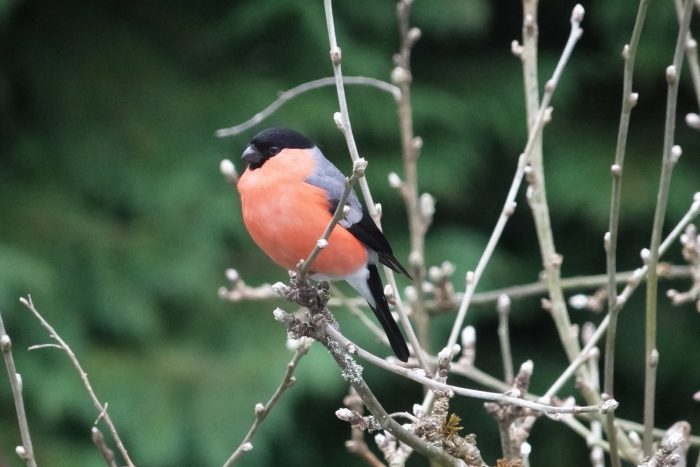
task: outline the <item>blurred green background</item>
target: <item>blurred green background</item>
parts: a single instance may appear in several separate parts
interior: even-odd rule
[[[38,308],[73,347],[114,420],[135,462],[145,466],[221,465],[252,423],[254,404],[271,396],[292,353],[284,347],[285,334],[270,312],[282,302],[224,303],[216,297],[227,267],[236,267],[250,285],[285,280],[287,275],[255,248],[242,226],[237,194],[219,173],[219,160],[230,157],[241,171],[239,155],[250,136],[270,125],[292,126],[310,136],[344,172],[351,168],[344,143],[331,118],[338,105],[333,87],[312,92],[288,104],[265,123],[241,136],[220,141],[213,131],[244,121],[272,101],[280,90],[331,74],[322,2],[265,0],[140,2],[59,0],[4,0],[0,5],[0,308],[15,345],[15,360],[23,377],[30,425],[40,466],[95,466],[104,464],[88,437],[96,414],[67,358],[54,349],[26,352],[27,346],[49,341],[47,335],[17,300],[30,292]],[[521,11],[519,2],[476,0],[415,1],[412,19],[424,32],[413,53],[415,132],[425,140],[420,162],[420,188],[437,198],[435,222],[428,235],[427,260],[430,265],[449,259],[456,264],[455,285],[461,291],[465,270],[473,268],[497,218],[526,137],[520,62],[509,53],[511,40],[520,37]],[[553,224],[565,276],[604,272],[603,234],[607,227],[610,178],[620,104],[622,61],[619,54],[633,27],[636,2],[585,2],[584,34],[554,98],[554,118],[545,131],[546,166]],[[633,114],[624,184],[619,268],[638,267],[640,249],[648,244],[658,181],[666,92],[664,72],[672,57],[677,28],[671,2],[652,2],[639,54],[635,85],[641,99]],[[317,345],[299,367],[297,384],[271,414],[241,465],[363,465],[343,449],[350,429],[333,415],[348,390],[329,356]],[[348,88],[351,117],[361,154],[370,161],[368,176],[375,198],[384,205],[386,232],[402,262],[408,255],[405,212],[397,193],[387,186],[387,172],[400,169],[399,136],[393,99],[371,88]],[[659,426],[684,418],[699,426],[698,405],[690,398],[700,387],[700,317],[692,305],[671,309],[662,298],[659,329]],[[335,17],[345,73],[388,79],[398,42],[394,1],[335,1]],[[511,334],[516,365],[529,358],[536,362],[532,390],[541,393],[564,367],[565,359],[549,317],[534,299],[513,304]],[[541,265],[530,214],[523,195],[479,290],[535,281]],[[641,420],[643,355],[642,289],[621,315],[616,391],[621,416]],[[681,84],[677,141],[685,150],[670,193],[667,230],[683,215],[700,186],[699,135],[682,124],[682,115],[698,109],[686,69]],[[589,465],[585,442],[550,419],[539,420],[531,437],[533,465]],[[550,75],[568,34],[572,2],[544,1],[540,13],[541,83]],[[452,404],[467,432],[476,432],[485,460],[493,465],[500,452],[497,429],[477,401],[458,399]],[[422,397],[419,386],[368,367],[365,377],[389,411],[407,410]],[[477,366],[496,376],[502,376],[493,308],[474,308],[467,320],[478,330]],[[0,377],[0,466],[21,466],[13,448],[20,442],[5,370]],[[347,313],[338,314],[347,335],[373,350],[383,351]],[[446,341],[451,316],[434,320],[434,347]],[[574,322],[599,321],[601,316],[572,311]],[[679,246],[668,258],[680,262]],[[410,465],[427,465],[415,455]],[[673,284],[683,291],[690,281]],[[474,385],[455,377],[455,384]]]

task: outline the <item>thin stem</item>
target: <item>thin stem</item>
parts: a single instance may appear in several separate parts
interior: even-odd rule
[[[328,239],[336,225],[346,216],[346,203],[354,185],[364,174],[367,164],[365,160],[361,158],[353,162],[353,172],[351,176],[346,178],[344,190],[339,200],[336,208],[332,217],[321,236],[307,258],[302,264],[298,271],[302,276],[307,274],[313,262],[323,249],[327,247],[328,243]]]
[[[591,436],[588,443],[590,447],[590,456],[592,467],[604,467],[604,452],[598,443],[602,438],[603,428],[600,420],[592,420],[590,428],[591,432]],[[600,375],[599,368],[600,352],[598,347],[591,348],[590,357],[587,362],[589,379],[589,384],[595,392],[600,392]],[[585,323],[581,333],[584,344],[587,344],[588,340],[592,337],[591,332],[595,332],[595,326],[591,323]]]
[[[501,295],[508,295],[513,301],[541,295],[547,292],[547,284],[541,281],[531,283],[518,285],[476,293],[472,297],[471,304],[485,306],[494,304]],[[564,291],[591,289],[602,287],[606,285],[609,277],[606,273],[597,275],[577,276],[562,279],[561,284]],[[661,278],[669,280],[692,277],[692,272],[689,266],[674,266],[664,270]],[[616,284],[626,284],[634,274],[634,270],[616,273]],[[432,314],[441,314],[454,311],[448,308],[431,309]],[[462,300],[463,294],[455,294],[455,300]]]
[[[495,391],[505,392],[512,388],[512,386],[494,377],[475,367],[462,365],[455,361],[450,368],[450,372],[465,377],[474,382]],[[620,418],[616,418],[616,423],[619,429],[641,433],[644,429],[642,424],[632,421]],[[573,418],[563,417],[560,420],[569,426],[576,432],[586,438],[586,433],[590,433],[587,428]],[[547,400],[546,396],[540,396],[530,393],[522,395],[529,400]],[[700,436],[691,436],[689,439],[691,446],[700,446]],[[653,432],[655,438],[660,438],[664,436],[666,430],[655,428]],[[581,414],[580,417],[591,422],[595,418],[595,414]],[[601,441],[600,444],[604,449],[608,450],[608,443]],[[576,421],[577,426],[575,427],[568,423],[567,420],[572,420]]]
[[[416,299],[411,304],[420,344],[429,353],[428,317],[424,307],[424,294],[422,285],[425,279],[425,236],[429,222],[421,211],[418,192],[417,162],[422,141],[414,136],[411,96],[411,50],[420,36],[420,29],[410,27],[411,0],[399,0],[397,4],[397,13],[401,43],[399,51],[395,56],[395,67],[392,73],[392,80],[400,89],[397,105],[401,143],[404,178],[400,191],[406,205],[411,249],[409,259]]]
[[[285,392],[294,384],[295,380],[294,374],[299,362],[307,353],[312,341],[303,337],[292,359],[287,365],[286,369],[281,382],[271,397],[265,405],[259,404],[255,406],[255,420],[244,438],[234,452],[224,464],[223,467],[230,467],[247,452],[253,448],[252,442],[260,426],[264,421],[269,413]]]
[[[656,268],[658,263],[660,243],[668,200],[672,170],[680,154],[680,147],[673,145],[675,128],[678,87],[685,47],[685,43],[688,33],[692,10],[694,4],[693,0],[686,0],[676,42],[676,47],[672,65],[667,68],[666,75],[668,86],[665,127],[664,131],[663,158],[648,261],[649,272],[647,276],[646,331],[646,358],[644,392],[644,421],[645,429],[643,439],[644,455],[652,455],[652,450],[656,384],[656,374],[659,356],[656,346],[657,318],[657,289],[658,285]]]
[[[104,437],[100,430],[94,425],[91,430],[91,438],[93,442],[102,456],[105,462],[108,467],[118,467],[115,457],[114,453],[107,445]]]
[[[554,406],[514,397],[504,394],[465,388],[442,383],[427,377],[411,369],[394,364],[367,351],[355,344],[334,328],[327,326],[325,330],[329,337],[345,348],[352,348],[354,353],[364,360],[378,367],[419,383],[434,391],[448,391],[461,396],[506,404],[511,404],[547,414],[571,414],[595,412],[602,413],[608,410],[613,410],[618,405],[613,401],[606,401],[605,403],[588,406],[580,406],[568,407]]]
[[[412,448],[416,451],[440,465],[457,466],[464,465],[461,461],[451,456],[441,449],[421,439],[412,432],[405,429],[395,420],[391,416],[383,407],[376,398],[363,378],[354,378],[350,383],[356,391],[369,411],[384,429],[388,431],[398,439]],[[342,356],[335,352],[330,351],[331,354],[342,368],[345,363]]]
[[[345,92],[341,64],[342,52],[337,42],[332,7],[332,0],[324,0],[324,8],[330,46],[330,54],[334,75],[340,111],[335,117],[336,124],[343,134],[353,163],[359,159],[359,155],[352,130]],[[387,279],[395,292],[397,309],[401,323],[407,335],[414,354],[425,371],[429,371],[424,354],[405,310],[402,305],[393,272],[389,267],[384,268]],[[359,180],[362,195],[369,213],[377,225],[381,229],[380,213],[372,197],[366,178],[362,176]]]
[[[499,218],[486,246],[473,273],[468,273],[466,281],[466,288],[458,309],[446,347],[452,347],[457,341],[473,296],[479,281],[494,251],[507,222],[511,216],[516,206],[515,201],[518,192],[523,178],[525,167],[525,155],[521,155],[512,182]]]
[[[688,63],[688,67],[694,88],[698,106],[700,109],[700,65],[698,61],[697,48],[697,42],[689,31],[687,36],[686,47],[686,59]],[[678,20],[680,24],[682,18],[683,10],[682,0],[674,0],[674,4]],[[700,4],[696,0],[695,6],[700,9]]]
[[[16,369],[12,353],[12,343],[10,338],[5,329],[1,314],[0,315],[0,350],[2,353],[8,373],[8,377],[12,391],[22,443],[22,445],[18,446],[17,453],[29,467],[36,467],[37,465],[34,455],[33,447],[22,393],[22,380],[20,375]]]
[[[610,315],[606,315],[601,322],[589,340],[579,353],[570,363],[566,369],[559,375],[557,379],[544,394],[544,399],[549,399],[555,396],[580,367],[590,359],[592,350],[605,333],[609,325]]]
[[[244,122],[229,128],[221,129],[217,130],[215,134],[219,138],[235,136],[255,126],[263,121],[273,114],[286,103],[304,93],[313,90],[323,87],[335,85],[335,77],[327,77],[300,84],[279,94],[279,97],[267,107]],[[390,94],[394,97],[394,100],[398,100],[400,96],[400,91],[398,87],[384,81],[369,77],[357,76],[345,76],[344,79],[345,84],[354,85],[363,85],[373,87]]]
[[[571,362],[579,352],[580,347],[575,336],[571,331],[571,324],[560,283],[560,269],[562,257],[556,252],[546,194],[541,137],[541,131],[537,130],[537,135],[532,152],[527,155],[530,168],[528,198],[532,211],[550,298],[550,311],[567,356]],[[524,0],[524,41],[523,62],[527,93],[528,127],[531,134],[535,129],[541,114],[535,117],[532,103],[536,98],[536,50],[537,44],[536,1]],[[583,31],[580,26],[584,13],[583,7],[576,5],[571,18],[571,30],[563,56],[569,56]],[[561,60],[552,77],[546,84],[542,102],[547,106],[564,66]]]
[[[561,373],[557,380],[545,394],[545,397],[552,397],[557,394],[563,385],[575,372],[578,367],[588,359],[590,350],[597,344],[609,325],[611,313],[608,313],[598,326],[596,330],[578,355],[572,361],[565,371]],[[663,241],[659,248],[659,255],[663,256],[673,244],[684,230],[687,225],[700,213],[700,199],[692,203],[690,208],[674,228]],[[630,277],[625,288],[619,295],[616,302],[617,312],[625,305],[632,294],[638,287],[643,279],[647,276],[649,269],[648,264],[642,267],[637,269]]]
[[[497,332],[499,340],[504,371],[504,380],[510,384],[513,380],[514,376],[513,361],[511,350],[509,329],[510,299],[507,295],[503,295],[499,298],[496,306],[499,320],[498,328]]]
[[[134,466],[110,416],[107,410],[107,405],[100,402],[88,378],[87,374],[83,369],[78,359],[70,347],[44,318],[35,307],[30,296],[26,298],[22,297],[20,301],[35,317],[49,334],[49,336],[57,342],[61,349],[67,356],[78,373],[81,380],[94,406],[97,410],[99,415],[95,425],[100,420],[104,420],[117,447],[124,460],[129,467],[134,467]]]
[[[346,450],[362,459],[365,463],[371,467],[386,467],[370,449],[364,439],[364,430],[356,425],[351,425],[351,439],[345,442]],[[362,400],[359,396],[354,388],[350,386],[349,392],[343,401],[344,405],[349,409],[361,415],[364,413],[364,406]],[[392,418],[397,415],[391,414]]]
[[[638,433],[642,433],[644,429],[644,425],[633,421],[618,418],[617,421],[619,427],[625,430],[630,431],[634,431]],[[665,434],[667,430],[659,428],[654,428],[653,435],[655,439],[661,439]],[[696,447],[700,446],[700,436],[690,436],[689,439],[690,446]],[[580,416],[585,419],[589,419],[592,417],[588,414],[584,414]]]
[[[489,388],[495,391],[506,392],[513,388],[511,385],[487,373],[472,365],[464,365],[457,362],[453,362],[450,367],[450,372],[465,377],[474,382],[486,388]],[[529,399],[536,400],[540,397],[534,397],[534,396]]]
[[[522,284],[483,292],[475,293],[471,301],[472,305],[486,306],[494,304],[501,295],[507,295],[514,300],[518,300],[541,295],[547,293],[547,285],[543,282],[539,281],[534,283]],[[269,283],[256,287],[245,286],[239,290],[230,290],[223,288],[219,293],[221,298],[235,302],[243,300],[265,300],[276,299],[280,296]],[[597,274],[599,275],[575,276],[562,279],[562,290],[567,291],[591,289],[603,287],[607,284],[608,274]],[[670,280],[692,278],[692,266],[676,265],[670,265],[659,272],[659,279]],[[360,297],[346,297],[339,293],[337,288],[333,290],[334,295],[329,301],[329,307],[350,306],[357,308],[367,307],[367,302]],[[635,275],[635,271],[627,271],[616,274],[616,284],[627,284]],[[429,299],[428,306],[431,314],[435,315],[453,312],[455,310],[445,307],[435,308],[433,303]],[[458,293],[453,297],[457,301],[461,301],[464,293]],[[368,324],[360,318],[366,326]]]
[[[498,423],[499,432],[499,436],[503,458],[508,459],[512,459],[516,457],[513,452],[511,439],[509,430],[510,426],[510,423],[507,424],[503,423]]]
[[[539,141],[542,129],[547,119],[549,105],[564,68],[570,57],[574,47],[582,33],[580,22],[583,16],[582,7],[577,4],[572,15],[571,32],[561,56],[553,73],[545,88],[545,93],[539,107],[535,106],[536,114],[531,115],[528,111],[528,120],[532,117],[533,124],[529,128],[528,140],[524,151],[518,161],[518,166],[501,214],[494,230],[474,272],[467,277],[467,286],[448,340],[447,347],[451,347],[456,343],[465,318],[472,297],[482,274],[493,252],[507,221],[515,208],[515,199],[526,168],[526,162],[533,159],[533,155],[541,145]],[[530,49],[531,34],[536,34],[537,27],[535,18],[529,10],[534,3],[536,16],[536,1],[525,0],[528,11],[525,15],[524,28],[528,33],[524,38],[524,44],[521,57],[527,70],[525,74],[529,77],[531,73],[530,66],[530,57],[532,53]],[[530,88],[530,78],[526,79],[526,89]],[[530,109],[530,100],[528,100],[528,109]]]
[[[604,377],[603,390],[607,396],[614,397],[614,374],[616,331],[619,312],[617,305],[617,274],[616,255],[618,239],[622,182],[622,176],[631,112],[637,101],[638,96],[632,92],[633,77],[636,54],[647,11],[649,0],[641,0],[639,5],[630,43],[624,47],[622,55],[624,59],[623,87],[621,112],[614,163],[611,169],[612,177],[612,187],[609,223],[609,229],[605,239],[608,281],[608,312],[610,317],[605,347]],[[610,454],[612,467],[621,467],[618,451],[614,412],[606,415],[606,425],[611,449]]]
[[[324,0],[324,8],[330,47],[330,54],[334,75],[334,80],[338,97],[340,112],[336,119],[336,123],[345,137],[349,152],[353,163],[360,158],[359,154],[352,130],[349,112],[345,93],[344,82],[341,65],[342,53],[337,41],[336,37],[332,7],[332,0]],[[376,208],[365,177],[361,177],[360,184],[362,194],[368,209],[373,218],[376,216]]]

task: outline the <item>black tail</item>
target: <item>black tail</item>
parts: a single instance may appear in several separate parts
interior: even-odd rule
[[[406,362],[410,355],[406,342],[397,324],[392,317],[386,297],[384,294],[383,286],[376,265],[372,264],[368,264],[369,273],[368,284],[371,293],[375,303],[376,307],[370,306],[387,336],[392,349],[399,360]]]

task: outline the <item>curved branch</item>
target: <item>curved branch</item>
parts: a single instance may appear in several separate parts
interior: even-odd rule
[[[232,127],[217,130],[215,134],[219,138],[235,136],[253,127],[266,119],[289,101],[306,92],[327,86],[331,86],[335,84],[335,77],[327,77],[303,83],[281,93],[278,98],[264,109],[246,121]],[[395,100],[399,100],[401,92],[398,87],[384,81],[369,77],[357,76],[350,77],[346,75],[344,82],[351,85],[363,85],[373,87],[392,95]]]
[[[49,334],[49,336],[57,342],[59,347],[67,356],[78,373],[81,380],[94,406],[97,410],[99,415],[95,423],[96,425],[100,420],[104,420],[117,447],[128,467],[134,467],[134,463],[132,462],[126,449],[109,414],[107,410],[107,404],[101,402],[98,398],[89,380],[87,375],[75,354],[71,348],[56,331],[53,327],[39,312],[34,305],[30,296],[28,294],[27,298],[21,297],[20,301],[35,317]]]

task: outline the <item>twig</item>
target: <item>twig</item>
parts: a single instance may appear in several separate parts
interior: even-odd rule
[[[510,386],[505,382],[494,377],[475,367],[462,365],[457,362],[453,362],[450,368],[450,372],[463,376],[485,387],[498,391],[505,392],[509,390]],[[573,417],[561,416],[560,421],[566,424],[575,432],[579,434],[587,440],[590,436],[590,430]],[[622,429],[639,433],[643,432],[644,428],[642,424],[632,421],[620,418],[616,418],[616,422],[618,429]],[[523,396],[529,400],[547,400],[546,395],[540,396],[529,393]],[[695,447],[700,446],[700,436],[689,436],[690,444]],[[596,418],[596,414],[577,414],[575,415],[588,421],[592,421]],[[660,438],[664,436],[665,430],[659,428],[655,428],[653,433],[655,438]],[[600,441],[599,445],[607,451],[609,447],[608,443],[604,441]],[[583,352],[589,352],[591,347],[584,347]],[[587,346],[593,344],[588,341]],[[595,334],[591,337],[595,339]]]
[[[572,414],[594,412],[599,413],[615,409],[618,404],[614,401],[607,401],[602,404],[587,406],[561,407],[544,404],[514,397],[504,394],[490,392],[459,387],[439,382],[424,376],[422,372],[400,366],[383,359],[367,351],[355,344],[334,328],[328,326],[325,330],[329,337],[336,341],[344,348],[348,349],[361,358],[378,367],[419,383],[434,391],[453,393],[457,395],[483,400],[515,405],[551,415],[560,414]]]
[[[226,269],[226,276],[232,284],[230,288],[223,287],[219,288],[219,298],[233,302],[245,300],[267,300],[280,298],[270,283],[257,286],[249,286],[238,276],[238,272],[234,268]],[[516,285],[488,291],[475,293],[470,301],[472,305],[482,306],[495,304],[501,295],[508,295],[513,301],[540,295],[547,293],[547,284],[541,281],[531,283]],[[595,275],[575,276],[561,279],[562,288],[564,291],[594,289],[607,285],[608,274],[599,274]],[[659,279],[672,280],[692,277],[692,267],[685,265],[673,265],[669,265],[659,269]],[[337,288],[333,293],[338,297],[332,297],[329,302],[330,307],[347,306],[361,307],[367,306],[367,302],[359,297],[347,297],[338,294]],[[441,314],[455,311],[447,307],[436,308],[434,302],[428,300],[428,309],[432,315]],[[626,283],[633,277],[634,271],[617,272],[616,281],[618,285]],[[461,301],[464,293],[455,293],[453,299]],[[42,344],[49,346],[55,346],[55,344]]]
[[[602,405],[585,407],[553,407],[501,394],[490,393],[451,386],[428,378],[414,371],[389,363],[357,346],[342,335],[332,324],[332,316],[328,313],[326,293],[321,286],[309,290],[302,275],[292,279],[292,288],[279,284],[280,294],[287,299],[307,306],[310,312],[309,322],[302,322],[279,308],[274,311],[275,318],[285,324],[290,335],[297,336],[306,335],[320,341],[329,351],[341,369],[343,376],[355,389],[365,405],[380,425],[398,439],[432,460],[449,465],[459,465],[457,460],[438,447],[419,438],[413,433],[400,426],[378,402],[362,377],[362,368],[355,361],[350,353],[356,354],[378,366],[421,383],[443,394],[457,394],[521,406],[551,414],[572,413],[601,412],[615,409],[617,402],[609,401]]]
[[[266,119],[289,101],[308,91],[335,84],[335,77],[327,77],[300,84],[279,94],[279,97],[267,107],[248,120],[244,122],[229,128],[216,130],[216,136],[221,138],[226,137],[235,136],[253,127]],[[371,77],[355,76],[346,76],[344,79],[345,83],[351,85],[364,85],[376,88],[392,95],[395,101],[400,98],[400,92],[399,88],[389,83]]]
[[[499,218],[486,246],[478,262],[475,270],[467,273],[466,282],[466,288],[458,309],[446,347],[452,347],[456,343],[461,330],[477,285],[493,253],[507,222],[513,213],[516,206],[515,200],[523,178],[525,167],[525,156],[524,154],[519,157],[517,167],[512,182]]]
[[[591,420],[591,435],[587,442],[590,449],[590,456],[592,467],[604,467],[604,452],[599,443],[602,438],[603,428],[600,420]],[[600,393],[600,373],[599,369],[600,351],[598,347],[594,347],[591,351],[588,361],[588,371],[589,381],[583,384],[587,384],[596,392]],[[595,325],[590,322],[585,322],[581,331],[582,344],[586,345],[592,336],[596,329]],[[613,430],[615,429],[613,424]]]
[[[67,356],[78,373],[81,380],[94,406],[101,416],[96,423],[101,419],[105,422],[116,445],[124,461],[130,467],[134,466],[111,418],[106,409],[106,404],[101,403],[94,391],[86,373],[83,369],[78,359],[70,347],[44,318],[35,307],[29,294],[27,298],[21,297],[20,301],[35,317],[49,334],[49,336],[57,342],[61,349]]]
[[[446,347],[451,347],[456,343],[473,294],[483,272],[493,252],[507,221],[516,206],[514,200],[526,169],[526,163],[532,160],[538,146],[542,129],[545,123],[548,112],[550,102],[564,68],[570,57],[574,47],[581,35],[580,22],[583,15],[583,8],[578,4],[574,9],[571,22],[572,26],[570,35],[557,65],[550,79],[545,87],[545,93],[536,113],[533,117],[533,122],[529,129],[529,137],[524,151],[518,161],[518,165],[512,184],[496,226],[474,272],[468,275],[466,289]],[[512,49],[520,54],[524,64],[530,60],[526,58],[527,45],[522,51],[515,41]],[[523,27],[527,29],[533,28],[536,30],[536,24],[531,24],[533,17],[527,12],[525,21],[527,25]]]
[[[619,427],[625,430],[629,431],[633,431],[637,433],[642,433],[644,429],[643,424],[629,420],[617,418],[616,421]],[[660,439],[666,434],[666,430],[659,428],[654,428],[653,433],[655,439]],[[700,436],[695,435],[689,437],[689,441],[691,446],[696,447],[700,446]],[[587,419],[591,419],[591,414],[582,414],[580,418]]]
[[[502,454],[505,460],[521,459],[521,451],[530,434],[538,415],[530,410],[510,405],[505,405],[497,403],[488,402],[483,404],[487,413],[497,422],[501,443]],[[534,367],[532,361],[528,360],[522,364],[512,381],[510,392],[515,395],[524,398],[529,387]]]
[[[697,43],[689,30],[687,37],[685,49],[689,70],[693,84],[699,110],[700,108],[700,64],[698,61],[698,48]],[[682,0],[675,0],[674,4],[679,25],[681,21],[683,12]],[[696,0],[695,6],[700,8],[698,3]],[[700,129],[692,125],[690,126],[696,129]]]
[[[515,199],[519,190],[524,175],[526,155],[522,153],[518,160],[518,164],[508,193],[501,213],[494,229],[474,271],[468,271],[465,278],[466,286],[445,348],[453,348],[460,334],[473,296],[479,281],[494,251],[507,222],[513,213],[516,206]],[[422,405],[426,409],[433,403],[433,392],[428,392],[425,397]]]
[[[533,283],[512,286],[483,292],[475,293],[471,301],[471,305],[493,305],[501,295],[508,295],[513,301],[545,294],[548,289],[547,284],[541,280]],[[605,286],[608,280],[608,274],[600,274],[596,275],[576,276],[561,279],[561,284],[564,291],[570,290],[593,289]],[[693,272],[689,266],[670,266],[664,268],[660,273],[660,277],[668,280],[691,277]],[[626,284],[634,275],[634,270],[616,273],[616,284]],[[451,312],[450,308],[442,308],[438,309],[431,309],[431,313],[436,314]],[[455,299],[461,300],[464,294],[455,294]]]
[[[666,69],[666,76],[668,87],[664,133],[663,158],[653,225],[651,242],[648,252],[648,260],[649,272],[647,276],[646,313],[646,357],[644,391],[644,418],[645,430],[643,438],[644,455],[648,456],[652,454],[652,450],[656,385],[656,374],[659,356],[656,346],[657,316],[657,291],[658,285],[656,268],[659,256],[659,249],[668,200],[672,170],[681,154],[681,148],[674,145],[674,138],[678,89],[685,48],[694,1],[686,0],[680,25],[672,64]]]
[[[107,445],[104,437],[100,430],[94,425],[91,430],[91,438],[93,442],[98,449],[100,453],[104,459],[108,467],[117,467],[114,453]]]
[[[512,352],[511,354],[509,327],[509,317],[511,301],[507,295],[501,295],[498,300],[496,305],[499,321],[497,333],[498,334],[504,371],[504,380],[509,383],[513,381],[514,374]]]
[[[274,284],[280,296],[307,309],[306,320],[302,321],[279,308],[274,310],[274,318],[286,325],[288,336],[298,338],[304,336],[313,338],[326,347],[340,368],[342,376],[356,391],[369,411],[382,428],[388,431],[398,439],[433,461],[446,465],[459,465],[459,461],[451,456],[444,450],[420,438],[413,433],[405,429],[391,417],[378,401],[362,377],[363,369],[348,352],[345,343],[352,345],[349,341],[339,343],[331,334],[337,324],[326,306],[329,298],[327,283],[322,283],[311,286],[304,275],[290,274],[291,286],[280,283]]]
[[[675,289],[670,289],[665,293],[673,305],[678,306],[687,303],[695,302],[696,308],[700,312],[700,234],[699,236],[696,224],[691,224],[686,227],[683,235],[679,238],[682,245],[682,253],[683,257],[690,265],[692,272],[692,282],[690,288],[684,292],[680,292]],[[696,193],[697,199],[700,200],[700,193]]]
[[[397,5],[397,12],[400,40],[399,52],[394,56],[395,67],[392,72],[392,81],[401,89],[397,103],[401,142],[404,180],[400,183],[399,190],[406,205],[411,249],[409,257],[410,266],[416,298],[411,304],[420,342],[423,348],[429,352],[428,318],[424,306],[424,294],[422,285],[426,277],[425,260],[425,235],[432,218],[432,212],[422,212],[418,191],[417,162],[422,144],[422,140],[414,135],[411,98],[411,51],[421,35],[420,28],[410,26],[410,16],[412,0],[398,0]]]
[[[450,367],[450,372],[458,375],[463,376],[480,385],[495,391],[506,392],[510,389],[510,385],[503,381],[493,376],[474,366],[461,364],[458,362],[453,362]],[[534,396],[530,399],[535,400],[540,398]]]
[[[596,330],[581,351],[571,362],[565,371],[561,373],[557,380],[545,394],[545,397],[553,397],[573,374],[579,366],[589,358],[589,352],[598,342],[608,327],[611,314],[607,314],[598,326]],[[660,256],[663,256],[678,238],[685,228],[700,212],[700,196],[698,199],[693,201],[688,211],[664,240],[659,249]],[[646,276],[649,269],[647,264],[636,270],[629,278],[626,286],[617,298],[616,307],[622,307],[637,288]]]
[[[572,431],[580,436],[589,443],[591,447],[599,447],[606,451],[609,451],[609,443],[604,440],[595,438],[593,432],[580,421],[572,416],[563,416],[560,421],[567,425]]]
[[[362,178],[368,163],[361,158],[353,162],[353,174],[345,180],[345,187],[334,213],[323,233],[312,250],[304,261],[299,269],[300,275],[306,275],[310,267],[322,249],[326,248],[328,244],[328,239],[336,225],[344,218],[347,213],[347,208],[346,203],[354,185],[358,179]]]
[[[413,433],[405,429],[389,415],[376,398],[363,379],[360,378],[350,382],[362,399],[364,404],[383,428],[391,433],[399,440],[410,446],[418,452],[441,465],[449,465],[458,466],[463,465],[461,461],[451,456],[444,451],[421,439]],[[331,352],[338,363],[342,365],[342,357],[333,352]]]
[[[22,380],[21,376],[16,369],[12,353],[12,343],[10,338],[5,329],[1,314],[0,315],[0,347],[7,370],[10,384],[12,391],[22,443],[22,445],[16,447],[16,452],[29,467],[36,467],[37,465],[34,455],[33,447],[22,393]]]
[[[362,459],[368,465],[372,467],[386,467],[369,448],[364,439],[364,431],[353,424],[351,428],[351,439],[345,442],[346,450]],[[362,416],[364,409],[362,401],[355,389],[351,386],[348,395],[344,398],[344,403],[348,409]]]
[[[618,237],[622,183],[622,177],[629,125],[632,108],[636,105],[638,94],[632,92],[633,77],[636,54],[647,11],[649,0],[640,0],[639,6],[630,42],[623,49],[622,56],[624,61],[622,104],[614,162],[611,168],[612,180],[612,185],[608,233],[605,237],[606,262],[608,278],[608,312],[610,316],[608,331],[606,336],[603,392],[613,398],[616,331],[619,312],[617,305],[617,271],[616,256]],[[621,467],[617,445],[617,431],[615,427],[615,414],[611,413],[606,416],[606,424],[610,446],[610,454],[612,467]]]
[[[528,177],[529,186],[527,198],[532,211],[539,243],[541,256],[549,291],[550,311],[566,354],[570,361],[579,353],[580,347],[576,338],[571,331],[571,324],[560,283],[562,256],[556,252],[546,194],[541,137],[541,122],[546,114],[542,111],[546,109],[566,63],[583,31],[580,26],[585,11],[581,5],[576,5],[572,13],[570,35],[560,61],[552,76],[545,85],[540,111],[535,118],[532,114],[534,108],[531,102],[537,98],[536,69],[536,57],[532,60],[535,64],[530,63],[527,51],[536,46],[537,36],[527,32],[536,28],[536,2],[526,1],[525,5],[523,66],[529,70],[525,75],[526,80],[535,80],[534,85],[531,83],[525,86],[532,95],[528,95],[528,118],[530,133],[535,132],[537,137],[533,142],[534,149],[527,156],[530,170]],[[529,8],[534,5],[534,12]]]
[[[294,374],[299,362],[306,354],[313,340],[306,338],[301,338],[300,342],[292,359],[287,365],[282,381],[266,404],[257,403],[255,407],[255,420],[248,432],[240,444],[229,458],[224,464],[224,467],[230,467],[247,452],[253,449],[252,442],[258,429],[274,406],[282,396],[295,382]]]
[[[669,428],[660,442],[658,448],[653,456],[649,455],[639,464],[639,467],[652,467],[685,466],[687,463],[687,451],[689,444],[690,425],[684,421],[675,423]]]
[[[262,300],[278,298],[278,295],[270,284],[265,284],[255,287],[248,286],[242,278],[236,269],[230,268],[225,271],[226,277],[230,283],[230,288],[221,286],[218,291],[219,298],[232,302],[238,302],[244,300]]]
[[[352,130],[344,87],[344,79],[341,66],[342,52],[337,42],[332,9],[332,0],[324,0],[324,8],[330,47],[330,56],[333,68],[340,111],[333,116],[336,124],[343,134],[353,163],[359,159],[359,155]],[[401,323],[406,333],[414,354],[421,365],[425,370],[429,370],[421,347],[405,310],[402,305],[400,294],[396,293],[396,306]],[[361,176],[359,183],[364,200],[369,213],[377,225],[381,230],[380,212],[372,197],[366,178]],[[398,291],[393,271],[387,267],[383,267],[389,283],[394,291]]]

